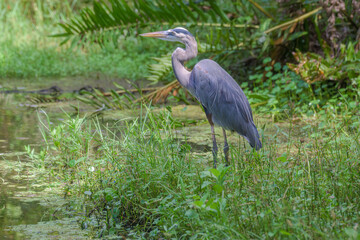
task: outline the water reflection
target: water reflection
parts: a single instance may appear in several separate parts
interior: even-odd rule
[[[24,146],[31,144],[38,144],[42,140],[38,128],[38,123],[36,110],[20,107],[13,101],[14,96],[0,96],[0,239],[25,239],[21,234],[5,230],[9,225],[28,224],[33,224],[43,220],[46,208],[42,207],[37,200],[32,201],[30,193],[26,195],[27,191],[34,190],[31,186],[32,182],[28,180],[27,170],[23,168],[19,168],[17,163],[27,161],[24,151]],[[20,198],[19,194],[27,196]]]

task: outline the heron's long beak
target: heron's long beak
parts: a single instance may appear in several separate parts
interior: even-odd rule
[[[166,38],[168,36],[166,32],[167,31],[160,31],[156,32],[153,32],[140,34],[140,36],[146,37],[159,38]]]

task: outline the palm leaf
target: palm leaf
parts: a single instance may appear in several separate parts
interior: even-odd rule
[[[130,3],[123,0],[94,1],[93,9],[87,8],[83,9],[77,17],[72,18],[69,22],[60,24],[64,32],[53,35],[55,37],[66,37],[66,41],[72,38],[91,40],[102,45],[106,41],[111,40],[115,43],[120,35],[128,35],[137,33],[139,28],[159,29],[160,26],[167,27],[178,25],[185,26],[191,28],[193,26],[216,29],[221,26],[222,32],[216,35],[217,43],[220,41],[226,42],[226,47],[237,47],[241,34],[233,34],[234,29],[255,28],[259,27],[247,23],[241,24],[237,21],[230,21],[225,12],[216,1],[210,0],[182,2],[184,0],[170,0],[166,1],[158,0],[136,0]],[[245,35],[242,40],[246,39]]]
[[[163,80],[172,70],[172,64],[170,55],[165,55],[158,58],[153,58],[156,62],[156,63],[148,65],[148,70],[150,75],[146,78],[154,84],[155,84]]]

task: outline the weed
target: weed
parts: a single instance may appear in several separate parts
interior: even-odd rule
[[[176,121],[172,121],[171,110],[156,114],[148,109],[145,115],[131,122],[118,122],[117,127],[101,124],[98,120],[70,119],[57,126],[52,126],[45,131],[50,148],[55,148],[47,154],[42,164],[66,184],[65,192],[67,196],[81,198],[86,207],[86,214],[82,221],[82,227],[93,227],[97,232],[98,237],[108,234],[120,234],[135,238],[155,239],[160,238],[193,239],[306,238],[348,238],[359,234],[357,227],[359,220],[359,162],[360,156],[359,133],[353,130],[348,118],[335,118],[330,122],[324,122],[321,118],[303,125],[302,136],[300,140],[295,134],[287,135],[285,142],[265,129],[264,147],[259,153],[240,148],[230,147],[232,163],[229,167],[219,166],[218,170],[207,166],[210,155],[200,155],[192,152],[190,145],[177,140]],[[284,133],[289,132],[280,127],[279,131]],[[333,134],[327,134],[327,129],[332,129]],[[288,142],[292,142],[292,146],[287,148]],[[96,224],[91,216],[96,216]]]

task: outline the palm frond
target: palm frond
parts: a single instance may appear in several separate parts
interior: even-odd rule
[[[172,66],[171,59],[170,55],[165,55],[158,58],[154,58],[152,59],[156,61],[156,63],[148,65],[149,76],[145,77],[154,84],[155,84],[163,80],[172,70]]]
[[[203,14],[202,6],[193,3],[185,5],[182,1],[172,0],[164,2],[159,0],[154,1],[138,0],[133,2],[133,4],[128,3],[123,0],[108,0],[109,4],[107,4],[102,0],[94,2],[93,9],[87,8],[83,9],[79,17],[75,17],[68,23],[62,23],[61,27],[66,31],[61,35],[66,36],[77,35],[84,36],[88,33],[98,33],[115,30],[119,30],[119,32],[124,33],[140,26],[142,27],[149,26],[155,23],[167,23],[172,24],[176,22],[197,22],[199,21],[208,22],[209,14]],[[210,10],[210,14],[215,16],[222,13],[220,9],[215,12],[214,10]]]
[[[132,34],[137,33],[139,29],[148,28],[154,28],[175,26],[185,26],[189,28],[195,26],[210,29],[215,32],[221,27],[222,33],[217,32],[216,37],[211,37],[215,43],[208,42],[215,45],[219,41],[227,42],[227,46],[237,46],[245,37],[240,39],[241,34],[233,34],[234,29],[241,29],[258,28],[258,26],[245,23],[239,23],[239,19],[234,20],[230,20],[225,12],[216,1],[211,0],[195,1],[170,0],[166,1],[158,0],[151,1],[147,0],[136,0],[132,2],[127,2],[124,0],[100,0],[94,2],[92,9],[88,8],[83,9],[80,14],[67,22],[59,24],[65,32],[53,35],[55,37],[65,37],[64,43],[71,39],[86,41],[91,41],[102,44],[110,40],[116,43],[120,35],[126,36]]]

